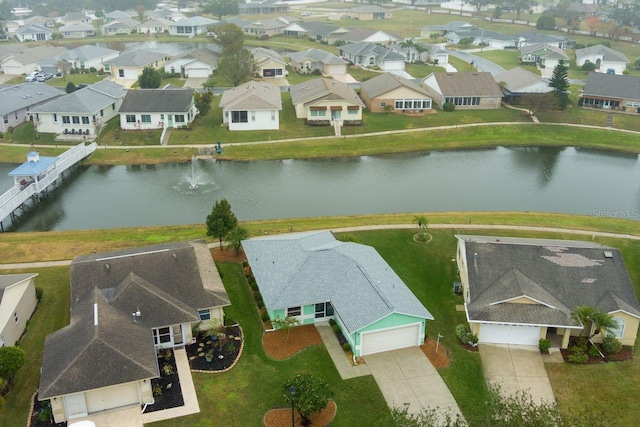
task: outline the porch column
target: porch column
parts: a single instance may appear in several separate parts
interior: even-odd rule
[[[561,347],[561,348],[566,349],[568,346],[569,340],[571,333],[571,329],[565,327],[564,332]]]

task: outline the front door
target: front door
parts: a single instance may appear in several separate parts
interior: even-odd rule
[[[331,119],[332,121],[336,120],[340,120],[341,118],[341,110],[332,110],[331,113]]]
[[[173,342],[174,346],[180,345],[184,343],[183,337],[182,326],[183,325],[174,325],[172,328]]]
[[[169,128],[173,128],[173,116],[172,114],[168,114],[168,126]]]

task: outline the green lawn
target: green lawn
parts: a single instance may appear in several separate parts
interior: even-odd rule
[[[444,72],[446,71],[444,67],[428,65],[426,64],[405,64],[405,71],[415,78],[424,78],[430,74],[434,72]]]
[[[160,137],[162,131],[157,129],[153,130],[148,130],[126,131],[120,129],[120,116],[118,115],[108,121],[97,140],[98,144],[104,146],[105,144],[109,146],[133,146],[156,145],[161,145]]]

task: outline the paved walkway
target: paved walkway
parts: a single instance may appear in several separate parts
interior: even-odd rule
[[[364,357],[367,365],[377,383],[390,408],[396,406],[400,407],[404,404],[409,404],[408,411],[413,414],[418,413],[424,410],[437,409],[440,414],[450,412],[453,417],[462,415],[458,405],[450,391],[436,370],[421,349],[417,347],[408,348],[369,355]]]
[[[362,364],[357,366],[353,366],[346,357],[345,354],[328,322],[324,322],[320,323],[316,323],[315,325],[332,360],[341,377],[343,380],[372,374],[366,364]]]
[[[555,403],[555,396],[538,347],[534,346],[498,344],[480,344],[479,348],[485,380],[491,385],[499,385],[504,396],[511,396],[522,390],[529,393],[535,402],[544,401],[548,403]]]

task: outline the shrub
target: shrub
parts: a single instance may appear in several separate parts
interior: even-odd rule
[[[43,294],[43,289],[40,287],[35,287],[35,291],[37,300],[40,301],[41,301]]]
[[[95,73],[97,71],[95,67],[90,67],[89,70],[90,73]]]
[[[12,135],[14,131],[14,127],[13,126],[9,126],[8,128],[7,126],[7,130],[6,133],[10,135]]]
[[[539,341],[539,348],[542,353],[546,353],[549,351],[550,345],[550,340],[542,338]]]
[[[246,261],[245,259],[242,263],[242,265],[243,269],[249,266],[247,259]]]
[[[588,61],[582,65],[582,70],[585,71],[594,71],[596,68],[596,64],[592,62]]]
[[[261,318],[263,322],[269,321],[269,316],[267,312],[263,312],[265,313],[262,313]]]
[[[333,332],[337,334],[339,331],[340,333],[340,326],[336,324],[335,323],[332,327]]]
[[[445,111],[450,112],[455,110],[455,104],[450,102],[446,102],[442,105],[442,109]]]
[[[264,308],[265,306],[265,305],[262,299],[258,300],[256,300],[256,304],[259,309]]]
[[[556,21],[554,17],[550,15],[544,14],[542,15],[541,15],[536,24],[536,28],[538,29],[547,30],[552,30],[556,28]]]
[[[598,348],[594,345],[592,345],[589,349],[587,353],[590,358],[596,358],[600,356],[600,353]]]
[[[456,326],[455,331],[456,335],[461,342],[466,343],[466,339],[470,333],[470,331],[467,325],[463,324],[460,324]]]
[[[464,37],[460,39],[458,43],[459,45],[465,47],[470,45],[473,43],[473,39],[470,37]]]
[[[333,329],[333,326],[337,324],[334,319],[330,319],[329,322],[330,325]]]
[[[342,347],[345,352],[349,352],[351,351],[351,347],[349,343],[347,342],[345,343],[344,343]]]
[[[582,49],[586,47],[586,45],[581,43],[575,43],[574,48],[576,50]]]
[[[602,346],[604,350],[607,354],[616,354],[621,351],[622,346],[621,342],[617,339],[616,338],[611,336],[608,336],[603,339]]]
[[[587,354],[583,348],[578,346],[575,346],[571,348],[571,352],[572,353],[567,356],[568,361],[572,363],[583,364],[587,363],[589,358],[588,354]]]
[[[43,408],[38,412],[38,417],[39,421],[44,422],[50,422],[52,418],[52,411],[50,406],[47,406]]]
[[[165,376],[169,376],[173,374],[174,372],[173,366],[167,363],[162,366],[162,372]]]
[[[584,352],[588,351],[587,350],[587,339],[584,337],[579,337],[576,341],[574,345],[574,347],[578,347],[579,348]]]

